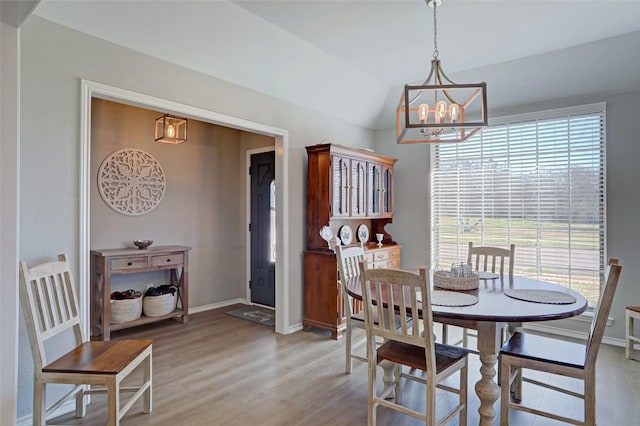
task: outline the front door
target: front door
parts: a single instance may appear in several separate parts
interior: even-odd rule
[[[276,194],[275,181],[275,151],[270,151],[251,155],[250,178],[251,183],[250,206],[251,275],[250,279],[251,295],[251,302],[269,306],[275,307],[275,249],[276,245],[275,238],[276,233],[275,224],[275,198]]]

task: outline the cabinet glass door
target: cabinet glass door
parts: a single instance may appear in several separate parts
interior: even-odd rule
[[[332,217],[348,217],[350,213],[349,211],[350,203],[350,180],[351,174],[350,159],[335,155],[332,159],[332,173],[333,177],[332,194]]]
[[[366,197],[367,189],[366,181],[367,176],[366,161],[354,160],[351,161],[351,201],[352,199],[351,208],[351,216],[356,217],[363,217],[367,215]]]
[[[390,167],[386,166],[383,169],[381,199],[382,197],[382,214],[385,216],[389,216],[393,215],[393,171]]]
[[[382,202],[381,195],[382,181],[381,183],[382,175],[382,168],[381,164],[373,163],[368,163],[368,186],[367,184],[368,192],[368,216],[374,217],[376,216],[380,216],[382,212]]]

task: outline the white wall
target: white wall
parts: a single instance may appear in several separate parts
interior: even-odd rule
[[[43,261],[60,252],[68,252],[77,276],[79,251],[79,181],[80,79],[85,79],[253,121],[288,130],[289,134],[289,239],[286,243],[291,254],[288,287],[292,302],[287,316],[294,325],[302,320],[302,252],[304,248],[306,161],[304,146],[318,143],[325,138],[339,143],[368,148],[373,142],[373,132],[357,126],[318,114],[298,105],[294,105],[99,40],[32,16],[22,26],[22,77],[21,200],[20,258],[32,263]],[[31,413],[32,365],[25,332],[20,329],[18,417]],[[88,286],[86,282],[78,282],[78,286]]]

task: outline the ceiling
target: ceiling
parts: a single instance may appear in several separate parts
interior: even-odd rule
[[[391,125],[402,85],[424,81],[433,52],[433,11],[421,0],[381,0],[189,1],[43,0],[35,7],[35,15],[91,35],[278,98],[373,129]],[[489,111],[507,107],[517,93],[519,104],[533,104],[542,100],[640,90],[640,1],[588,0],[557,1],[547,0],[446,0],[438,8],[438,47],[443,69],[453,81],[469,83],[487,81]]]

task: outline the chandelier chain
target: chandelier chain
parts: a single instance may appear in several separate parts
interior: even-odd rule
[[[433,1],[433,11],[434,9],[433,17],[434,39],[434,44],[433,59],[437,59],[439,54],[437,42],[437,17],[436,13],[437,5],[437,1]]]

